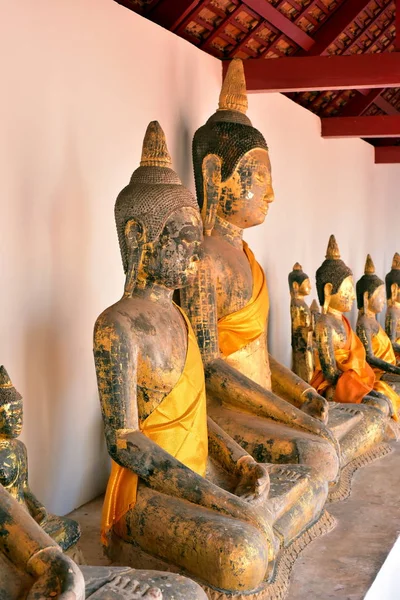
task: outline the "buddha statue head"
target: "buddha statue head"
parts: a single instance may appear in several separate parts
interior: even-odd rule
[[[392,267],[390,272],[385,276],[386,292],[387,300],[392,302],[392,304],[396,303],[400,303],[400,255],[396,252],[393,258]]]
[[[221,91],[218,110],[196,131],[193,141],[193,159],[198,203],[202,212],[205,233],[209,235],[213,228],[216,215],[223,220],[232,224],[241,229],[247,228],[263,222],[267,213],[269,204],[274,198],[271,176],[271,169],[267,144],[263,136],[252,124],[246,113],[248,107],[243,65],[241,59],[233,59],[230,64]]]
[[[354,286],[353,278],[351,269],[341,260],[338,246],[335,237],[331,235],[329,241],[325,260],[316,272],[316,283],[318,298],[322,308],[322,312],[326,313],[329,309],[337,311],[342,313],[350,311],[356,296]]]
[[[23,408],[22,396],[17,391],[13,385],[4,366],[0,366],[0,438],[15,438],[19,436],[22,430]]]
[[[172,290],[188,285],[195,276],[199,257],[199,249],[202,239],[202,225],[197,203],[191,192],[183,186],[172,166],[163,131],[156,120],[149,124],[145,135],[140,165],[134,172],[129,183],[118,195],[115,206],[115,216],[120,247],[126,280],[125,287],[125,296],[131,295],[135,286],[144,288],[148,285],[157,285]]]
[[[385,296],[385,288],[384,283],[375,273],[375,267],[370,255],[368,253],[364,270],[364,275],[359,280],[356,285],[357,305],[359,309],[363,309],[365,314],[368,311],[376,314],[380,313],[383,309],[386,301]]]
[[[307,274],[303,272],[302,267],[297,261],[293,267],[293,271],[289,273],[288,279],[291,297],[295,299],[299,299],[304,300],[304,297],[309,295],[311,291],[311,285],[310,280]]]

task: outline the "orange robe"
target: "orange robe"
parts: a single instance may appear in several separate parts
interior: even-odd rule
[[[265,331],[266,327],[269,310],[269,298],[264,271],[256,260],[253,253],[245,242],[243,242],[243,249],[249,261],[252,273],[253,285],[252,295],[248,303],[241,309],[223,317],[218,320],[219,349],[225,358],[254,341]]]
[[[161,402],[158,406],[140,425],[140,431],[171,455],[201,476],[205,476],[208,452],[208,441],[205,384],[203,365],[196,338],[188,319],[181,309],[179,309],[185,320],[188,332],[188,344],[186,360],[181,376],[172,390]],[[105,498],[102,517],[102,544],[108,544],[107,535],[110,530],[136,503],[138,480],[138,476],[129,469],[122,467],[113,461]]]
[[[393,365],[396,365],[396,357],[389,337],[379,324],[378,332],[372,339],[372,350],[375,356]],[[400,397],[397,393],[387,382],[381,381],[381,377],[387,372],[375,367],[373,369],[375,374],[376,382],[375,380],[374,390],[380,392],[389,398],[393,407],[393,418],[397,421],[400,408]]]
[[[374,372],[366,360],[366,354],[365,349],[361,341],[351,328],[350,324],[346,317],[342,316],[343,322],[346,330],[347,340],[344,348],[335,350],[335,357],[338,369],[343,372],[337,381],[334,399],[336,402],[347,403],[361,403],[363,397],[367,394],[374,388],[375,380],[375,376]],[[325,378],[321,368],[318,352],[315,352],[315,368],[313,377],[310,383],[322,396],[330,384]]]

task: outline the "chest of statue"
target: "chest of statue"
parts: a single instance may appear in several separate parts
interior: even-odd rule
[[[342,320],[339,320],[332,315],[328,315],[325,321],[327,329],[331,330],[332,341],[334,349],[341,349],[345,347],[347,343],[347,334],[345,326]]]
[[[237,311],[247,305],[252,296],[253,286],[252,274],[249,262],[245,254],[242,250],[233,247],[229,244],[225,243],[214,258],[217,298],[217,312],[219,318]]]
[[[305,328],[311,331],[312,327],[311,322],[311,313],[309,308],[306,303],[293,300],[291,303],[291,312],[292,328],[295,330],[299,328]]]
[[[11,440],[0,440],[0,483],[11,493],[15,496],[18,494],[19,487],[23,482],[24,475],[26,478],[26,470],[27,468],[24,447],[21,442],[13,439]]]

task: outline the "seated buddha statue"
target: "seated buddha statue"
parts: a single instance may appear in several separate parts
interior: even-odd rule
[[[268,355],[267,336],[269,297],[265,274],[243,237],[244,229],[263,223],[274,196],[267,142],[246,115],[247,100],[242,61],[235,59],[230,63],[222,88],[218,109],[195,134],[193,141],[193,160],[198,204],[201,210],[205,235],[203,255],[194,283],[180,291],[182,304],[190,319],[198,340],[205,367],[209,415],[256,459],[266,462],[298,462],[311,465],[333,482],[333,472],[327,460],[328,447],[315,451],[315,437],[306,441],[298,426],[309,416],[320,427],[308,431],[325,440],[339,440],[341,467],[375,445],[376,437],[369,433],[368,411],[353,413],[333,407],[309,384]],[[241,400],[244,389],[249,397],[245,404]],[[293,417],[281,417],[288,410],[293,410]],[[259,408],[261,397],[266,409],[262,413]],[[370,415],[373,422],[377,418],[374,410]],[[280,410],[277,418],[273,412],[278,406]],[[223,393],[223,403],[217,397]]]
[[[23,442],[17,439],[22,429],[23,407],[22,396],[17,392],[10,379],[4,366],[0,366],[0,483],[18,502],[22,504],[34,519],[61,547],[65,551],[75,558],[80,558],[76,545],[80,537],[80,529],[78,523],[71,519],[50,514],[30,489],[28,481],[28,464],[26,447]]]
[[[311,288],[310,280],[307,274],[303,272],[301,265],[296,262],[288,278],[291,300],[290,304],[291,320],[292,365],[292,370],[305,381],[309,383],[313,375],[314,369],[313,321],[311,311],[304,298],[310,294]]]
[[[0,589],[0,597],[5,600],[82,600],[86,599],[97,600],[206,600],[206,595],[196,583],[179,575],[154,571],[140,571],[125,567],[78,567],[45,532],[17,500],[13,497],[0,485]]]
[[[207,416],[203,365],[196,339],[186,315],[172,300],[174,290],[189,284],[196,272],[202,238],[201,218],[195,198],[182,184],[172,168],[163,132],[157,122],[151,122],[145,135],[141,163],[117,198],[115,212],[118,235],[126,279],[123,297],[98,317],[94,333],[94,356],[107,445],[113,463],[103,510],[102,539],[108,556],[121,564],[157,565],[184,572],[207,585],[229,594],[257,590],[272,573],[277,552],[319,519],[327,493],[327,482],[306,466],[260,465],[221,428]]]
[[[396,364],[396,359],[393,347],[389,337],[377,321],[377,316],[383,309],[386,302],[384,282],[375,274],[375,267],[369,253],[365,265],[364,274],[356,284],[357,305],[359,310],[356,332],[363,344],[366,352],[366,360],[373,370],[375,375],[374,389],[384,394],[391,401],[393,417],[397,422],[400,405],[400,398],[397,392],[385,378],[388,374],[392,376],[392,381],[400,387],[400,368]]]
[[[400,362],[400,255],[396,252],[393,258],[391,271],[387,274],[385,278],[387,302],[387,307],[385,323],[385,330],[391,341],[395,354],[397,362]]]

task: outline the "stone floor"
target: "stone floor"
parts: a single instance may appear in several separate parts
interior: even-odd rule
[[[329,600],[333,599],[348,600],[362,600],[400,532],[400,444],[396,444],[394,452],[357,472],[353,481],[353,490],[350,498],[344,502],[328,505],[328,510],[338,521],[337,527],[329,534],[313,542],[300,556],[294,568],[288,600]],[[94,565],[105,565],[110,564],[102,553],[99,538],[100,519],[102,498],[99,498],[76,510],[70,515],[81,523],[82,539],[81,545],[87,564]]]

